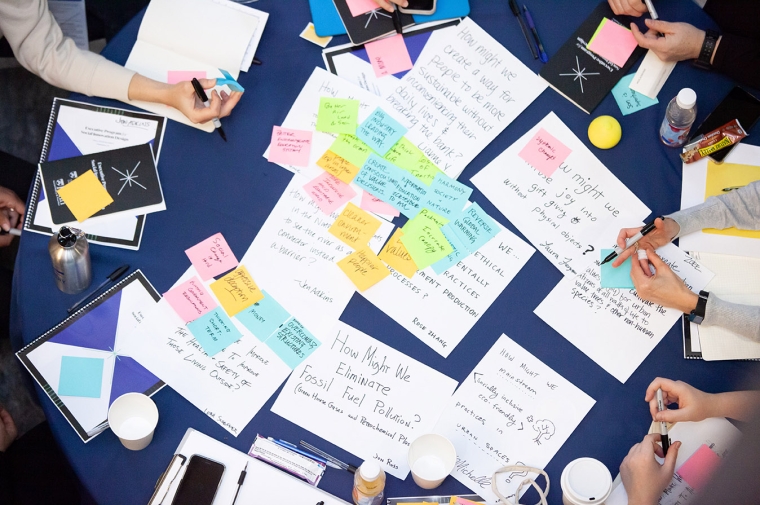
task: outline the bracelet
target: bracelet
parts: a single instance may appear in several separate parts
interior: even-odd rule
[[[705,70],[710,69],[712,56],[720,34],[714,30],[708,29],[706,32],[704,40],[701,49],[699,57],[692,62],[694,66]]]

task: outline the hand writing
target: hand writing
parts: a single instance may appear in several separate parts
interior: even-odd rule
[[[652,249],[646,249],[647,259],[655,269],[655,274],[651,276],[647,266],[642,268],[641,262],[633,261],[631,265],[631,278],[638,295],[643,299],[667,307],[675,308],[685,313],[690,313],[697,306],[698,296],[685,285],[682,279],[675,274],[668,265],[664,263]]]
[[[209,94],[209,105],[207,109],[196,95],[190,81],[185,81],[173,85],[169,93],[170,99],[170,105],[179,110],[195,123],[204,123],[213,119],[225,117],[229,115],[242,96],[241,92],[234,91],[229,95],[225,92],[217,93],[216,89]],[[216,79],[199,79],[200,83],[205,90],[215,87]]]
[[[697,422],[712,416],[710,412],[710,406],[714,395],[706,393],[693,387],[686,383],[658,377],[648,386],[645,397],[645,401],[649,402],[650,410],[652,417],[655,421],[673,422],[690,421]],[[677,402],[678,409],[670,409],[658,412],[656,393],[657,389],[662,389],[664,407]]]
[[[656,250],[670,242],[675,238],[680,230],[678,223],[669,218],[662,219],[658,218],[655,221],[655,230],[644,236],[638,243],[639,248]],[[642,229],[640,228],[627,228],[621,229],[617,239],[617,245],[624,249],[627,239],[637,234]],[[615,260],[611,266],[617,267],[625,261],[635,251],[635,247],[632,246],[622,252]],[[648,265],[648,260],[644,259],[640,261],[645,273],[649,274]]]
[[[628,498],[628,505],[656,505],[661,494],[673,477],[677,457],[681,442],[676,442],[670,446],[667,456],[664,456],[662,448],[657,443],[660,438],[660,434],[651,434],[644,437],[642,441],[633,446],[621,464],[620,469],[621,476]],[[655,459],[655,455],[666,458],[661,466]]]
[[[647,8],[645,4],[642,0],[608,0],[608,2],[615,15],[626,15],[638,17],[647,12]]]
[[[705,32],[687,23],[674,23],[657,20],[646,19],[645,23],[650,30],[644,35],[635,24],[631,22],[631,31],[639,46],[652,50],[662,61],[679,61],[698,58],[705,36]],[[663,35],[661,38],[658,33]]]

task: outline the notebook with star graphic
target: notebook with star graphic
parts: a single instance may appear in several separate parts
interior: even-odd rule
[[[151,396],[165,384],[129,356],[121,353],[130,334],[160,299],[160,295],[138,269],[82,308],[19,351],[16,355],[85,443],[108,428],[107,417],[108,408],[115,399],[128,392],[138,392]]]
[[[603,28],[610,29],[601,23],[616,23],[618,28],[629,29],[628,17],[615,17],[606,0],[597,6],[573,34],[541,70],[538,74],[547,81],[550,86],[585,112],[590,114],[609,93],[618,81],[628,73],[631,68],[642,56],[646,51],[637,45],[630,54],[622,67],[604,58],[587,47]]]
[[[115,215],[127,213],[133,216],[165,210],[166,208],[159,178],[150,144],[142,144],[134,146],[85,155],[39,164],[42,181],[46,195],[53,195],[48,199],[52,221],[56,225],[76,225],[77,220],[58,192],[63,187],[87,172],[92,171],[98,180],[108,192],[113,201],[90,217],[87,222],[110,219]]]
[[[354,16],[351,8],[346,0],[333,0],[335,6],[342,21],[350,40],[355,46],[396,33],[394,26],[392,15],[383,9],[378,7]],[[401,24],[405,28],[415,24],[412,15],[400,13]]]

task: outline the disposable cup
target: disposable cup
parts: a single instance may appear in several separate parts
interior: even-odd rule
[[[562,472],[560,484],[563,494],[563,505],[602,505],[609,496],[612,490],[612,477],[606,466],[598,460],[591,458],[579,458],[569,463]]]
[[[141,450],[148,446],[152,440],[159,416],[157,407],[151,398],[141,393],[126,393],[115,400],[111,405],[108,412],[108,421],[111,429],[127,449],[134,450]]]
[[[456,461],[456,451],[452,443],[446,438],[437,434],[425,434],[414,440],[410,446],[408,454],[408,462],[415,483],[423,489],[432,489],[438,487],[454,468]]]

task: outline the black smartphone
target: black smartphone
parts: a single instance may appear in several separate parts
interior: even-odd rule
[[[406,14],[416,14],[429,15],[434,13],[436,9],[436,0],[408,0],[408,6],[403,8],[399,7],[399,11]]]
[[[755,124],[760,116],[760,100],[739,86],[735,86],[717,107],[709,114],[692,135],[692,139],[701,134],[706,134],[720,127],[734,119],[738,119],[745,131],[749,131]],[[710,155],[711,158],[718,163],[722,163],[725,158],[734,146],[729,146]]]
[[[172,501],[172,505],[211,505],[216,494],[225,470],[224,465],[220,463],[199,455],[193,455],[190,459],[181,481]]]

